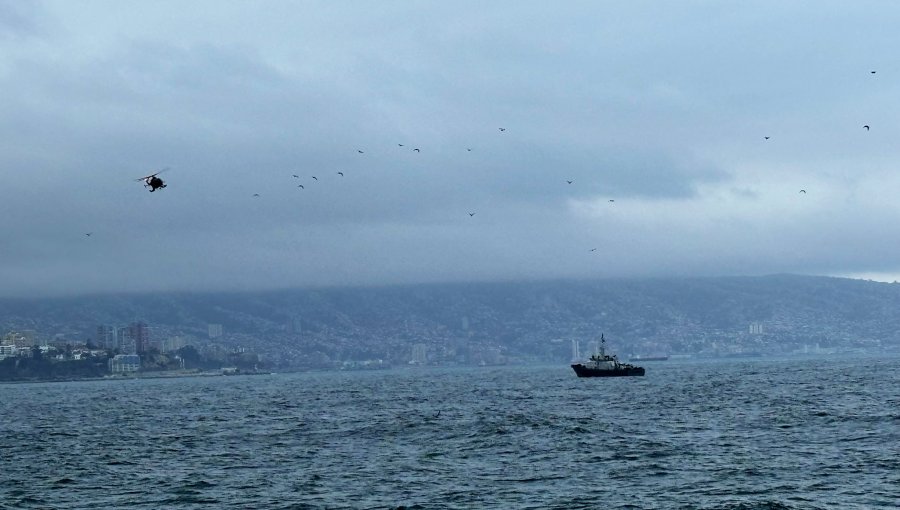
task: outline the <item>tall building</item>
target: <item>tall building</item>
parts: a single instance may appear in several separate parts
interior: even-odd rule
[[[427,361],[427,346],[421,343],[417,343],[412,346],[412,358],[410,362],[412,364],[425,364]]]
[[[173,336],[166,339],[161,342],[161,346],[160,350],[163,352],[171,352],[179,350],[187,345],[185,338],[178,336]]]
[[[124,334],[122,340],[122,350],[127,354],[141,354],[150,348],[150,334],[148,325],[143,322],[130,323],[124,330]]]
[[[210,323],[208,326],[208,337],[211,339],[220,338],[223,334],[223,328],[222,324],[214,324]]]
[[[115,349],[119,347],[118,340],[118,330],[114,326],[100,325],[97,326],[96,339],[98,346],[108,349]]]
[[[123,352],[127,352],[125,344],[125,340],[126,332],[127,328],[123,327],[119,327],[121,328],[117,328],[116,341],[116,348],[120,349]],[[132,345],[131,353],[133,353],[133,347]]]

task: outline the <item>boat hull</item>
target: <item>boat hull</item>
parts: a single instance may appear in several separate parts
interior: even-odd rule
[[[578,377],[611,377],[634,376],[645,376],[645,369],[642,367],[636,367],[613,369],[605,369],[593,368],[578,364],[573,364],[572,367]]]

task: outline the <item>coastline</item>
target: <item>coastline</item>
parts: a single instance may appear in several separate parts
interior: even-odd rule
[[[271,372],[247,372],[229,373],[221,371],[176,371],[168,372],[164,371],[139,373],[125,375],[125,374],[108,375],[101,377],[65,378],[6,380],[0,381],[0,385],[9,384],[63,383],[68,382],[101,381],[114,381],[144,379],[159,379],[180,378],[203,377],[220,377],[240,375],[269,375]]]

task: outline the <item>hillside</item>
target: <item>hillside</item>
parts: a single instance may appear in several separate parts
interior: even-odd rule
[[[0,332],[34,330],[40,341],[57,337],[78,341],[93,339],[98,324],[122,325],[139,320],[149,323],[154,340],[176,336],[196,344],[208,343],[208,323],[221,324],[225,334],[215,342],[231,347],[244,347],[260,352],[275,365],[300,366],[351,360],[383,359],[395,364],[408,362],[413,344],[426,344],[430,360],[458,363],[567,360],[571,352],[571,338],[588,342],[604,331],[614,347],[624,353],[652,353],[728,354],[755,351],[787,353],[816,343],[821,348],[891,350],[900,347],[900,285],[827,277],[779,275],[762,277],[742,277],[453,284],[366,288],[316,289],[242,293],[197,293],[97,296],[57,299],[0,301]],[[762,324],[763,334],[749,335],[750,323]]]

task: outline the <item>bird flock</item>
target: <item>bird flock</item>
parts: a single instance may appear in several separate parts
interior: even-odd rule
[[[356,153],[361,155],[366,154],[366,150],[362,148],[355,149]],[[291,177],[298,180],[302,179],[302,175],[292,172]],[[411,149],[411,152],[420,153],[423,151],[418,146]],[[306,184],[300,183],[295,187],[302,190],[306,190]],[[346,176],[344,171],[338,171],[334,174],[342,178]],[[319,181],[319,176],[315,175],[310,175],[309,178],[317,182]],[[467,211],[468,217],[474,217],[477,213],[473,211]],[[256,198],[261,198],[261,193],[252,193],[251,197]],[[504,133],[508,130],[504,127],[499,127],[498,130],[500,133]],[[474,148],[470,147],[465,147],[466,152],[472,152]],[[398,143],[397,146],[403,148],[407,147],[406,144]],[[569,179],[565,180],[569,184],[573,184],[575,180]],[[612,199],[610,202],[614,202]]]
[[[297,183],[296,188],[301,190],[305,190],[307,186],[302,183]],[[865,124],[861,127],[868,133],[871,129],[871,124]],[[301,180],[301,174],[294,173],[290,176],[297,180]],[[345,177],[344,171],[338,171],[334,173],[341,178]],[[470,211],[466,212],[471,219],[476,215],[476,211]],[[565,179],[566,184],[571,185],[575,183],[575,179]],[[366,154],[366,151],[359,147],[356,152],[361,155]],[[506,133],[507,127],[498,127],[499,133]],[[421,148],[415,146],[411,151],[417,153],[421,153]],[[315,175],[309,175],[313,181],[319,181],[319,177]],[[261,198],[260,193],[252,193],[252,198]],[[762,138],[767,141],[772,139],[772,135],[766,135]],[[807,189],[800,189],[799,194],[807,195]],[[84,237],[91,237],[94,232],[88,232],[84,233]],[[405,148],[407,144],[399,143],[396,145],[401,148]],[[473,151],[473,147],[466,147],[465,149],[468,153]],[[596,252],[598,248],[590,248],[588,252]],[[608,199],[608,203],[615,203],[615,199]],[[876,75],[876,70],[871,70],[870,75]]]
[[[871,126],[869,124],[865,124],[861,126],[867,133],[871,130]],[[807,191],[804,189],[800,189],[798,194],[807,194]],[[875,75],[877,71],[875,70],[871,70],[870,73],[871,75]],[[771,136],[766,135],[768,136],[764,136],[765,141],[766,140],[770,140]]]

